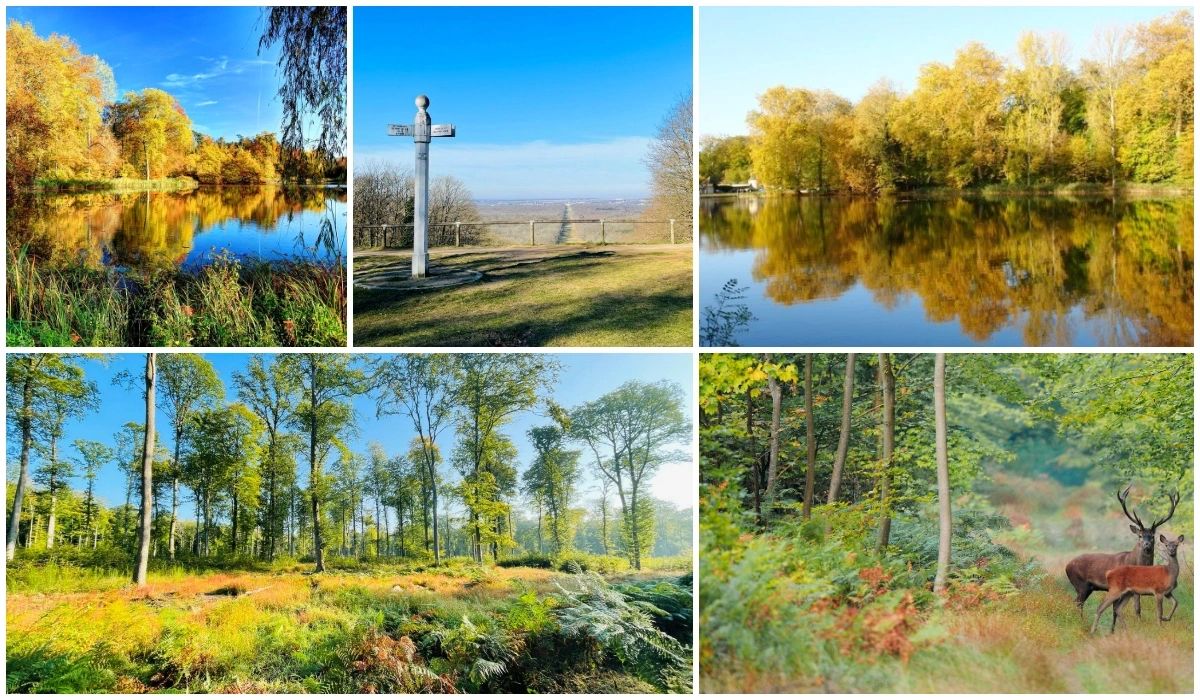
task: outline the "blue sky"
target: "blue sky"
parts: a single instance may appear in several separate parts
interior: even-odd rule
[[[1053,8],[939,7],[935,8],[877,7],[705,8],[700,9],[700,77],[696,129],[699,136],[746,134],[745,114],[756,107],[758,95],[774,85],[827,89],[856,101],[880,78],[889,78],[898,89],[907,92],[914,87],[921,66],[932,61],[951,63],[957,50],[970,41],[979,41],[1002,56],[1011,56],[1022,31],[1056,32],[1066,36],[1071,52],[1069,64],[1074,66],[1089,53],[1096,29],[1141,22],[1172,12],[1170,7],[1061,7]]]
[[[279,129],[282,108],[276,98],[277,84],[275,66],[278,52],[273,48],[258,54],[257,45],[262,28],[261,9],[252,7],[8,7],[7,18],[32,24],[39,37],[56,33],[70,37],[84,54],[97,55],[113,69],[118,95],[151,87],[166,90],[176,97],[193,122],[193,129],[212,136],[230,139]]]
[[[482,8],[358,7],[353,14],[354,141],[356,166],[390,160],[411,167],[413,152],[411,138],[386,136],[388,123],[411,123],[416,110],[412,101],[418,93],[428,94],[434,123],[455,123],[457,137],[433,140],[430,159],[431,176],[452,175],[464,181],[479,199],[530,198],[639,197],[648,194],[648,174],[643,162],[648,142],[672,106],[692,88],[692,24],[690,7],[537,8],[531,7]]]
[[[681,386],[686,400],[685,415],[692,415],[692,359],[688,354],[556,354],[564,365],[553,398],[567,408],[597,398],[628,380],[652,381],[669,380]],[[79,438],[97,440],[113,447],[113,437],[127,421],[144,422],[144,408],[140,391],[131,391],[111,383],[116,373],[127,370],[135,376],[145,368],[143,354],[113,354],[106,363],[89,360],[82,361],[89,379],[98,387],[101,409],[68,424],[64,443],[68,460],[79,456],[70,443]],[[351,448],[365,455],[369,442],[378,441],[391,454],[407,451],[413,432],[407,417],[394,415],[376,419],[374,397],[366,396],[354,400],[358,433],[349,440]],[[695,504],[696,478],[692,463],[665,464],[650,484],[653,495],[681,506]],[[535,455],[524,434],[531,427],[547,424],[549,419],[535,412],[521,413],[502,431],[513,439],[519,451],[518,471],[523,472]],[[232,373],[243,369],[249,355],[238,353],[212,353],[205,355],[223,379],[229,401],[237,401]],[[124,498],[124,477],[115,464],[106,465],[97,482],[98,497],[109,505],[120,505]],[[19,438],[8,439],[8,479],[15,480],[19,464]],[[164,413],[159,411],[160,444],[170,453],[174,444]],[[447,459],[455,442],[452,426],[440,438],[443,454]],[[307,468],[303,455],[298,460],[303,483]],[[453,467],[443,464],[443,475],[456,477]],[[583,488],[590,491],[597,483],[588,475]],[[71,485],[81,491],[84,485],[82,478],[74,478]],[[185,517],[191,517],[193,505],[189,502],[184,505]],[[31,462],[32,471],[38,468],[36,453]],[[580,497],[590,500],[594,494],[584,493]],[[691,455],[690,444],[684,447]]]

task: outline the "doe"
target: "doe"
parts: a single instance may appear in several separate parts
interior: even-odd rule
[[[1156,599],[1159,622],[1171,621],[1179,603],[1173,594],[1179,574],[1179,563],[1177,557],[1177,549],[1184,539],[1183,534],[1173,540],[1169,540],[1163,535],[1159,533],[1159,540],[1166,547],[1167,562],[1166,566],[1119,566],[1106,572],[1108,591],[1106,596],[1097,611],[1096,617],[1090,632],[1094,634],[1102,613],[1108,606],[1113,606],[1113,617],[1111,631],[1115,631],[1119,610],[1130,598],[1142,595],[1154,595]],[[1169,616],[1163,617],[1163,598],[1171,598],[1173,605]]]

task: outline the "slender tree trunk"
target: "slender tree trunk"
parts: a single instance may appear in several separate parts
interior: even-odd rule
[[[151,537],[153,498],[153,462],[155,446],[155,405],[156,357],[154,353],[147,353],[145,375],[146,411],[142,465],[142,501],[138,556],[132,582],[139,586],[146,585]]]
[[[49,480],[48,488],[50,500],[47,524],[47,534],[46,549],[53,549],[55,545],[56,531],[56,523],[57,489],[58,487],[52,475]],[[56,445],[56,441],[52,439],[51,450],[51,461],[53,468],[57,468]]]
[[[813,502],[815,483],[816,449],[815,434],[815,420],[813,414],[813,383],[812,379],[813,365],[813,353],[805,353],[805,390],[806,446],[807,453],[806,474],[802,512],[802,519],[810,519]]]
[[[939,514],[939,542],[937,566],[934,584],[934,593],[944,592],[951,553],[952,520],[948,468],[947,425],[945,402],[945,353],[936,353],[935,358],[934,393],[936,453]]]
[[[426,446],[425,451],[425,456],[429,473],[431,501],[433,520],[433,524],[432,533],[433,537],[435,565],[440,565],[441,561],[441,548],[439,540],[439,530],[437,512],[438,501],[437,496],[436,471],[436,467],[432,452],[432,444]]]
[[[756,520],[761,522],[762,517],[761,508],[761,454],[754,448],[753,431],[753,399],[751,391],[747,388],[746,395],[746,429],[747,437],[751,444],[752,452],[754,456],[751,475],[752,479],[751,487]]]
[[[776,485],[779,469],[780,433],[782,388],[775,376],[768,375],[768,387],[772,402],[771,431],[768,468],[765,499],[766,507],[766,519],[771,519],[774,514],[774,504]]]
[[[19,419],[21,436],[20,471],[14,494],[14,500],[9,522],[6,545],[6,561],[13,561],[19,534],[21,516],[25,492],[30,481],[29,468],[29,456],[32,445],[33,368],[28,368],[22,386],[22,405]]]
[[[881,511],[878,546],[878,552],[883,553],[889,545],[891,522],[890,471],[892,467],[892,458],[894,446],[895,400],[895,377],[889,353],[881,353],[879,357],[882,392],[882,421],[881,425],[882,447],[880,489]]]
[[[181,423],[177,423],[175,427],[172,481],[172,502],[169,532],[168,553],[171,560],[175,560],[176,546],[177,520],[179,495],[180,445],[183,429]]]
[[[837,501],[844,466],[848,450],[850,435],[854,379],[855,353],[848,353],[844,384],[841,430],[837,451],[833,467],[830,489],[827,503],[832,504]]]

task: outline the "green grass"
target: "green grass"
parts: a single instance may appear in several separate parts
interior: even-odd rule
[[[42,266],[22,250],[8,253],[7,346],[193,346],[216,347],[287,346],[343,346],[345,342],[345,285],[342,267],[298,262],[255,262],[219,261],[195,272],[171,271],[130,272],[124,279],[111,269],[94,269],[81,265],[61,267]]]
[[[438,249],[431,252],[434,264],[483,272],[481,280],[458,287],[410,291],[355,289],[355,344],[360,345],[421,347],[438,346],[685,346],[692,342],[692,246],[636,246],[630,245],[487,249]],[[404,271],[411,263],[408,253],[369,251],[355,254],[355,273],[385,270]]]
[[[537,569],[500,569],[456,560],[438,568],[424,563],[365,563],[312,576],[311,566],[288,561],[241,570],[199,573],[186,567],[155,566],[145,588],[128,585],[128,571],[66,567],[32,560],[22,553],[7,572],[6,643],[7,692],[578,692],[689,692],[691,577],[647,573],[637,582],[611,585],[595,574],[568,575]]]

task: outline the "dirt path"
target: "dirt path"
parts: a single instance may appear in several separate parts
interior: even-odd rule
[[[575,239],[574,232],[574,226],[569,222],[573,217],[573,213],[569,202],[564,207],[562,218],[564,218],[555,241],[556,244],[561,244],[579,242]]]

